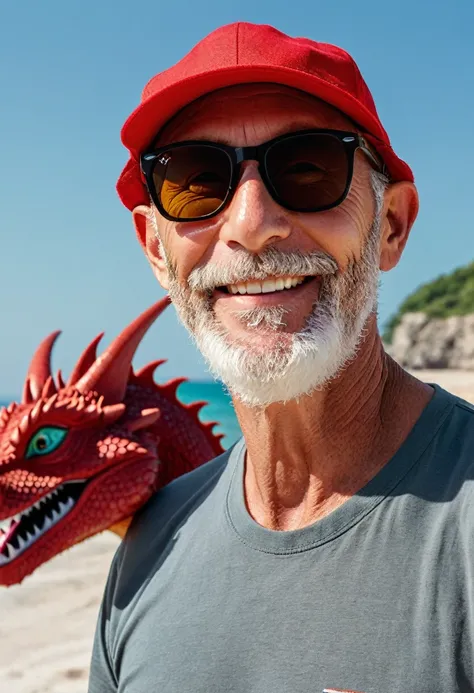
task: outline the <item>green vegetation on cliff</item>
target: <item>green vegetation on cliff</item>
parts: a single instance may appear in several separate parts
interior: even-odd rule
[[[406,298],[399,308],[396,314],[390,318],[385,327],[383,338],[386,343],[391,343],[394,330],[401,320],[403,314],[410,312],[423,312],[434,318],[446,318],[454,315],[459,316],[474,313],[474,262],[463,267],[456,269],[452,273],[440,276],[434,280],[421,286],[413,293]]]

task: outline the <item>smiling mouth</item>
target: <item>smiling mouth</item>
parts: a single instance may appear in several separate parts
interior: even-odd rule
[[[78,480],[64,483],[32,505],[14,516],[0,521],[0,568],[10,563],[35,543],[42,535],[59,522],[73,509],[87,484],[87,480]]]
[[[217,287],[216,291],[232,295],[250,295],[274,293],[281,291],[291,291],[302,285],[307,284],[317,278],[316,276],[283,276],[281,277],[274,277],[263,280],[253,280]]]

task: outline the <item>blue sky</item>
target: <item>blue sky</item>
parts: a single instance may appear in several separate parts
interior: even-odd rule
[[[138,102],[142,87],[151,76],[176,61],[207,33],[222,24],[239,20],[269,23],[285,32],[341,45],[354,56],[374,96],[382,120],[398,153],[413,166],[421,199],[421,211],[400,267],[384,277],[380,301],[380,322],[386,321],[402,299],[419,284],[474,258],[471,175],[474,147],[471,124],[474,112],[472,33],[474,5],[471,0],[447,2],[400,0],[391,4],[365,0],[271,2],[267,0],[212,0],[169,2],[109,0],[27,0],[1,3],[0,12],[0,254],[1,396],[18,394],[35,344],[53,329],[64,330],[55,352],[54,365],[68,373],[85,344],[97,333],[106,329],[105,345],[136,315],[162,295],[136,242],[129,215],[116,198],[115,181],[127,157],[118,137],[121,125]],[[206,379],[206,367],[170,308],[149,333],[136,357],[137,365],[162,356],[170,360],[161,370],[162,379],[177,375]]]

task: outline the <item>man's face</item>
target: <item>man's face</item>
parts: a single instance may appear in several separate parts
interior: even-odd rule
[[[376,306],[380,226],[371,184],[371,167],[363,155],[357,151],[350,194],[340,206],[320,213],[296,213],[285,210],[272,199],[260,177],[257,162],[243,162],[240,182],[230,204],[219,215],[207,221],[182,223],[165,220],[153,206],[151,211],[158,239],[147,241],[147,251],[161,284],[168,290],[178,312],[214,372],[240,400],[252,406],[293,399],[324,385],[355,355],[364,325]],[[196,138],[238,146],[255,146],[287,132],[315,128],[354,130],[353,124],[335,109],[305,94],[277,85],[244,85],[212,93],[187,107],[163,130],[157,146]],[[271,291],[259,294],[264,282]]]

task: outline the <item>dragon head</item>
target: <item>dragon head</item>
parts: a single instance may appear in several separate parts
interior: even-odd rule
[[[55,332],[43,341],[33,357],[24,386],[22,403],[13,403],[0,411],[0,584],[7,585],[18,583],[39,566],[67,548],[130,517],[148,500],[155,490],[173,478],[203,463],[222,451],[218,436],[212,434],[212,424],[201,424],[197,415],[202,403],[185,407],[174,395],[180,379],[159,387],[152,378],[158,361],[134,373],[130,362],[147,329],[170,302],[165,298],[140,316],[97,359],[96,349],[102,335],[93,340],[83,353],[65,385],[59,372],[55,381],[50,370],[51,351],[59,332]]]

